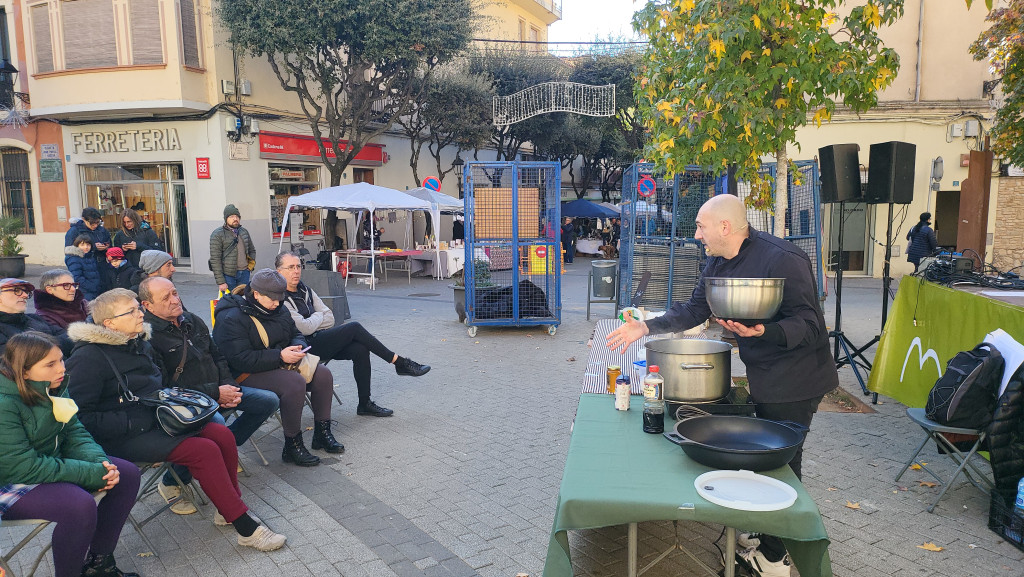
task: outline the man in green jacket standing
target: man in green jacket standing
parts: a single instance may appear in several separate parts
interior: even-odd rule
[[[210,266],[220,291],[230,291],[240,284],[248,284],[251,270],[254,268],[256,251],[249,233],[240,223],[240,212],[232,203],[224,207],[223,216],[226,223],[212,233],[210,239]]]

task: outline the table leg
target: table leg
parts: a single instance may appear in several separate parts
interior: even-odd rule
[[[726,527],[726,533],[724,577],[735,577],[735,559],[736,531],[734,527]]]
[[[637,577],[638,553],[638,523],[628,523],[628,577]]]

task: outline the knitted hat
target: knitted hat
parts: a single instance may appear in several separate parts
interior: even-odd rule
[[[141,269],[148,274],[154,274],[163,266],[173,258],[169,253],[157,250],[146,250],[142,252],[139,263]]]
[[[118,247],[110,247],[106,252],[106,256],[108,260],[115,258],[124,259],[125,255],[122,249]]]
[[[284,299],[287,284],[284,278],[274,270],[269,268],[265,268],[256,272],[252,277],[248,286],[251,289],[274,300],[280,301]]]
[[[0,289],[20,285],[25,287],[30,293],[35,290],[35,287],[30,283],[24,280],[17,278],[4,278],[0,280]]]
[[[232,215],[241,216],[239,210],[232,204],[228,204],[223,211],[223,217],[226,221],[228,217]]]

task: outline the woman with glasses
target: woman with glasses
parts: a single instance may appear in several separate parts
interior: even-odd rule
[[[43,519],[56,523],[51,542],[55,577],[139,577],[134,573],[123,573],[116,565],[113,553],[123,527],[135,500],[140,483],[140,470],[130,462],[106,455],[76,417],[77,407],[67,396],[66,372],[62,354],[53,337],[32,331],[27,331],[10,339],[0,360],[0,515],[4,520]],[[97,503],[92,492],[103,493],[103,499]]]
[[[62,269],[55,269],[46,272],[40,278],[40,288],[34,290],[34,302],[36,314],[41,317],[48,323],[65,330],[70,323],[83,321],[88,317],[87,301],[69,271]]]
[[[154,407],[144,405],[136,399],[154,396],[163,387],[163,378],[150,344],[151,326],[143,321],[143,312],[134,292],[124,289],[111,289],[90,302],[91,322],[77,322],[69,326],[68,333],[75,342],[74,350],[67,363],[70,395],[78,405],[81,422],[108,454],[135,462],[153,463],[167,461],[187,467],[217,509],[213,522],[218,525],[232,524],[238,533],[238,544],[269,552],[282,547],[287,538],[272,531],[251,515],[242,499],[237,477],[238,456],[233,433],[224,425],[210,422],[193,435],[169,436],[157,425]],[[129,399],[122,389],[122,382],[131,394]]]
[[[0,279],[0,353],[11,337],[28,330],[35,330],[55,337],[65,355],[71,352],[72,344],[62,328],[49,323],[43,318],[35,314],[26,314],[27,301],[35,289],[33,285],[23,280],[15,278]]]
[[[121,216],[121,227],[114,235],[112,243],[116,247],[120,247],[128,261],[134,268],[140,268],[140,258],[143,251],[148,250],[164,250],[155,232],[149,227],[143,227],[143,222],[138,212],[132,209],[125,209]]]
[[[305,400],[305,392],[309,391],[315,426],[311,445],[313,449],[322,449],[330,453],[342,453],[345,447],[335,439],[331,430],[331,408],[333,396],[333,376],[324,365],[318,363],[310,383],[298,372],[284,367],[301,362],[309,347],[286,309],[281,306],[287,286],[285,279],[274,270],[268,268],[255,272],[243,295],[229,294],[220,299],[215,310],[214,341],[225,357],[236,381],[246,386],[272,391],[279,397],[282,426],[285,439],[282,460],[301,466],[316,466],[321,460],[306,449],[302,436],[301,417]]]

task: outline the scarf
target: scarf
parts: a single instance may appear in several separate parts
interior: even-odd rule
[[[250,306],[262,315],[268,317],[273,316],[276,312],[262,306],[255,298],[253,293],[248,290],[244,297],[247,304]]]

